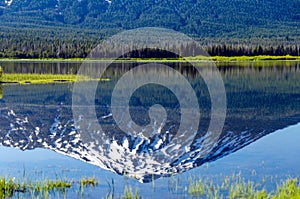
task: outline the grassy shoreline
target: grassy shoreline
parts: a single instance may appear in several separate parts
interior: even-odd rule
[[[92,80],[99,81],[109,81],[109,79],[105,78],[97,79],[93,79],[89,77],[82,76],[78,76],[75,74],[21,74],[15,73],[13,74],[3,74],[1,78],[0,79],[0,84],[37,84],[58,83],[65,83],[69,82],[69,83],[73,82],[84,81],[94,81]]]
[[[216,62],[217,65],[224,63],[239,63],[245,66],[247,63],[260,64],[258,65],[268,66],[264,63],[273,63],[281,61],[286,62],[293,61],[300,62],[300,56],[250,56],[228,57],[223,57],[219,56],[211,57],[197,56],[195,57],[189,57],[177,59],[158,59],[152,58],[142,59],[138,58],[134,59],[120,59],[116,60],[102,59],[97,60],[76,58],[72,59],[0,59],[0,63],[9,62],[79,62],[114,62],[153,62],[161,63],[168,62],[197,62],[201,63],[210,62]],[[109,79],[92,79],[88,77],[79,77],[75,74],[30,74],[26,73],[18,74],[5,74],[7,73],[2,74],[2,69],[0,65],[0,70],[2,77],[0,74],[0,84],[9,84],[13,83],[20,84],[35,84],[58,83],[62,83],[84,81],[96,80],[101,81],[109,81]]]
[[[139,62],[149,62],[147,61],[156,62],[175,62],[198,61],[209,61],[224,62],[228,62],[255,61],[300,61],[300,56],[292,56],[288,55],[282,56],[272,56],[261,55],[257,56],[199,56],[179,58],[178,59],[174,58],[123,58],[115,60],[115,59],[104,58],[102,59],[78,58],[71,58],[67,59],[61,58],[52,58],[34,59],[30,59],[8,58],[4,58],[0,59],[0,62],[33,62],[31,61],[38,62],[80,62],[91,61],[91,62],[95,61],[106,62],[118,61],[122,62],[125,61],[132,62],[130,61]]]

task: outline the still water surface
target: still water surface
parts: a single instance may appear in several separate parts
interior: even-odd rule
[[[300,62],[271,62],[262,66],[251,63],[232,63],[218,66],[223,79],[227,98],[227,114],[223,131],[211,150],[203,156],[203,142],[210,119],[211,106],[209,93],[201,76],[192,68],[181,63],[168,63],[169,66],[179,71],[189,82],[197,95],[201,116],[198,130],[191,139],[191,147],[172,151],[173,156],[163,157],[155,162],[151,159],[151,155],[159,152],[170,144],[175,132],[179,127],[181,114],[178,99],[166,88],[156,84],[150,84],[137,89],[129,100],[131,116],[135,122],[142,126],[151,126],[144,131],[152,131],[148,138],[130,132],[131,125],[127,124],[128,132],[121,131],[111,114],[110,104],[111,94],[119,78],[138,64],[134,63],[112,64],[103,75],[111,80],[99,82],[95,96],[95,107],[98,123],[102,126],[104,134],[100,136],[89,128],[89,120],[85,120],[86,126],[76,126],[77,118],[73,118],[72,105],[73,84],[17,85],[1,85],[2,95],[0,102],[0,175],[38,179],[64,177],[77,180],[84,176],[96,176],[101,184],[97,187],[87,191],[87,198],[105,197],[111,190],[109,184],[114,181],[116,195],[120,194],[126,185],[139,188],[142,196],[149,198],[156,198],[162,195],[168,198],[189,197],[185,190],[189,178],[194,176],[210,179],[216,183],[225,177],[237,172],[247,179],[259,182],[266,178],[266,188],[271,189],[281,180],[290,176],[295,177],[299,175],[300,129]],[[81,63],[1,62],[6,73],[77,73]],[[155,120],[148,112],[153,104],[159,104],[165,108],[166,118],[164,122]],[[142,77],[154,70],[167,79],[170,73],[158,67],[140,70],[137,75]],[[119,101],[123,101],[123,95],[119,95]],[[190,118],[191,124],[196,121]],[[89,107],[83,107],[88,111]]]

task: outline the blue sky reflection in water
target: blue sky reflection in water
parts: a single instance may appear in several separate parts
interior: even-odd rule
[[[260,182],[265,177],[270,183],[269,188],[273,190],[277,182],[290,176],[297,177],[300,172],[299,164],[300,160],[300,149],[299,145],[300,135],[300,123],[275,132],[262,138],[240,150],[225,157],[192,170],[175,176],[175,181],[179,179],[179,187],[183,187],[188,182],[188,178],[192,176],[200,176],[205,179],[210,178],[216,182],[225,176],[229,176],[240,173],[247,179]],[[104,195],[110,191],[107,182],[114,179],[116,187],[116,194],[122,192],[124,186],[130,184],[133,188],[138,187],[143,196],[159,196],[162,194],[171,198],[173,193],[168,191],[171,186],[171,178],[163,178],[155,181],[155,189],[153,192],[151,183],[141,184],[135,181],[83,162],[46,149],[36,149],[32,151],[21,151],[17,149],[5,147],[0,147],[0,176],[22,176],[25,168],[28,177],[34,179],[53,178],[60,177],[72,179],[79,179],[83,176],[95,176],[99,179],[100,185],[97,189],[90,190],[90,194],[94,196]]]
[[[155,187],[153,192],[151,183],[141,184],[137,181],[102,169],[84,162],[92,156],[85,152],[73,131],[70,112],[72,84],[24,85],[2,85],[3,97],[0,102],[1,110],[1,145],[20,148],[26,151],[1,146],[0,158],[0,174],[6,176],[22,177],[25,169],[26,175],[35,178],[47,178],[66,177],[77,180],[83,176],[95,176],[99,178],[100,186],[90,193],[105,195],[109,190],[108,182],[114,179],[116,190],[122,192],[125,184],[129,184],[133,187],[138,186],[143,195],[150,196],[162,193],[167,196],[173,195],[169,190],[173,180],[179,180],[177,185],[183,189],[187,182],[188,177],[195,175],[217,180],[224,176],[241,172],[245,178],[259,181],[263,178],[269,179],[270,185],[276,185],[276,181],[291,176],[296,176],[300,173],[298,166],[300,148],[297,143],[299,139],[300,105],[299,62],[291,63],[286,66],[279,61],[279,65],[264,67],[242,66],[219,66],[225,85],[228,103],[228,111],[223,133],[218,144],[211,155],[204,160],[194,159],[194,168],[183,173],[167,178],[162,177],[155,180]],[[123,65],[120,69],[110,68],[106,74],[112,81],[99,83],[99,88],[106,92],[98,93],[95,101],[99,106],[99,121],[109,125],[112,121],[106,120],[109,113],[105,108],[108,101],[107,96],[124,69],[132,67]],[[196,82],[197,77],[192,70],[181,65],[172,63],[174,68],[180,68],[187,77],[199,96],[203,97],[199,103],[204,113],[209,106],[205,91],[201,90],[203,84]],[[132,104],[149,106],[154,102],[147,99],[147,89],[154,89],[150,86],[137,91],[134,96]],[[161,94],[156,100],[163,100],[170,111],[177,102],[162,95],[167,91],[162,88],[155,88],[155,91]],[[137,116],[146,110],[138,109],[133,109]],[[206,118],[202,117],[203,125],[207,122]],[[68,156],[75,157],[82,160],[76,160]],[[65,128],[61,128],[58,124],[62,124]],[[121,143],[125,137],[121,136]],[[164,71],[158,71],[165,75]]]

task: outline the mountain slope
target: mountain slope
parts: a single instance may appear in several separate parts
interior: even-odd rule
[[[17,26],[28,24],[39,25],[62,26],[71,25],[91,29],[128,29],[149,26],[156,26],[174,29],[183,32],[199,36],[220,37],[226,36],[231,37],[267,37],[265,38],[285,36],[295,37],[299,36],[300,16],[299,10],[300,6],[300,1],[296,0],[218,0],[214,1],[208,0],[188,0],[184,1],[172,0],[155,1],[151,0],[134,1],[130,0],[113,0],[111,1],[101,0],[16,0],[10,1],[2,0],[0,3],[0,20],[2,24]]]

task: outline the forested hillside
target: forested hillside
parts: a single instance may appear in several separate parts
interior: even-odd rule
[[[299,31],[300,25],[300,0],[187,0],[183,1],[177,0],[142,0],[138,1],[128,0],[6,0],[0,0],[0,56],[9,57],[83,57],[102,39],[122,30],[151,26],[169,28],[188,34],[205,45],[221,45],[228,44],[250,46],[254,48],[258,47],[277,48],[281,45],[290,48],[296,48],[299,43],[300,35]]]

